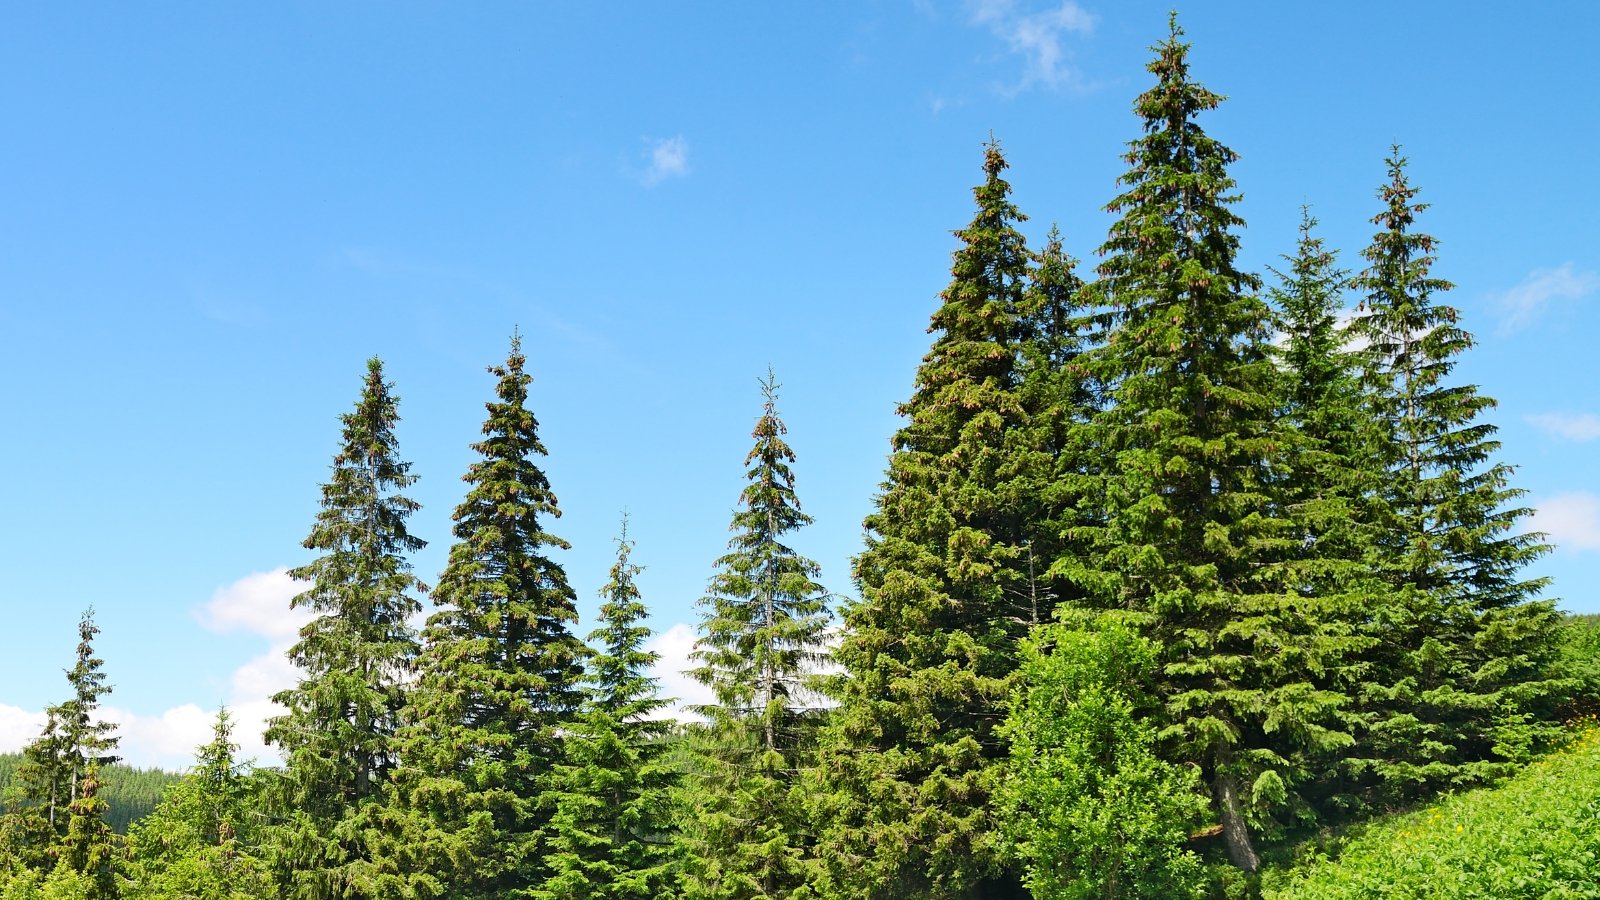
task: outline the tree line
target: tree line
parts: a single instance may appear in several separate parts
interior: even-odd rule
[[[1307,834],[1508,774],[1551,746],[1578,697],[1594,697],[1599,673],[1525,566],[1549,548],[1518,523],[1527,514],[1487,417],[1495,402],[1452,372],[1473,341],[1449,303],[1403,155],[1391,152],[1360,269],[1345,269],[1306,210],[1296,243],[1268,279],[1240,267],[1234,153],[1199,124],[1223,99],[1193,78],[1177,21],[1148,66],[1156,82],[1133,105],[1139,121],[1096,267],[1083,270],[1056,229],[1035,249],[1022,236],[1001,146],[991,141],[922,360],[852,574],[858,598],[838,602],[791,540],[806,525],[773,375],[767,377],[730,542],[707,587],[692,673],[713,695],[689,723],[665,718],[625,521],[595,630],[581,640],[535,414],[519,336],[499,367],[444,570],[431,588],[410,569],[413,475],[397,444],[398,400],[378,358],[370,360],[309,536],[294,606],[315,614],[289,653],[300,674],[265,733],[284,765],[253,770],[238,759],[226,710],[192,771],[121,841],[105,827],[103,787],[116,737],[94,714],[107,686],[85,616],[70,700],[54,708],[16,773],[0,833],[0,897],[257,898],[842,898],[1176,897],[1247,892],[1264,859]],[[420,635],[407,622],[433,604]]]

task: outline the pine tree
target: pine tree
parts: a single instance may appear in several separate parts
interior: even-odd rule
[[[114,900],[118,895],[113,866],[117,857],[117,842],[105,820],[106,802],[96,794],[100,786],[98,761],[91,759],[75,786],[74,797],[66,809],[67,821],[66,829],[55,851],[58,870],[65,869],[81,878],[81,900]]]
[[[676,849],[670,839],[674,827],[672,791],[680,778],[666,758],[674,722],[654,717],[669,702],[659,697],[656,680],[647,674],[660,656],[644,648],[652,632],[640,623],[648,613],[634,579],[642,569],[629,561],[633,546],[624,521],[616,561],[601,592],[600,624],[588,638],[600,647],[589,662],[584,710],[566,737],[564,762],[555,773],[555,810],[546,842],[546,880],[529,895],[537,900],[665,900],[677,896],[679,869]]]
[[[406,557],[426,544],[408,532],[405,521],[420,505],[401,493],[417,480],[396,453],[397,400],[377,358],[369,359],[362,394],[353,411],[342,416],[342,447],[334,458],[332,478],[322,489],[321,510],[304,546],[322,555],[289,573],[309,585],[290,604],[317,613],[288,655],[303,674],[298,685],[272,698],[289,711],[270,722],[265,739],[278,747],[287,766],[279,788],[284,823],[276,830],[277,862],[288,894],[308,900],[372,895],[374,875],[372,817],[395,761],[395,732],[408,678],[419,649],[408,619],[421,608],[415,594],[427,589],[412,573]]]
[[[778,384],[770,373],[761,384],[765,406],[754,430],[755,445],[746,458],[748,480],[730,528],[735,533],[700,604],[705,607],[691,675],[712,689],[716,702],[695,709],[706,718],[701,764],[690,790],[699,799],[689,831],[690,861],[685,896],[710,900],[748,900],[786,898],[803,883],[812,836],[806,826],[797,777],[812,751],[815,718],[806,707],[806,683],[825,656],[824,637],[829,620],[827,591],[816,581],[820,568],[784,542],[787,536],[813,521],[799,508],[791,466],[796,456],[784,440],[787,429],[776,410]]]
[[[1296,606],[1320,634],[1324,648],[1337,649],[1319,659],[1310,679],[1320,690],[1329,715],[1326,721],[1302,734],[1299,752],[1288,753],[1282,773],[1294,792],[1291,811],[1304,823],[1347,815],[1360,805],[1347,780],[1337,772],[1361,731],[1358,695],[1375,675],[1370,656],[1376,642],[1369,626],[1372,609],[1382,602],[1385,586],[1374,570],[1382,564],[1377,538],[1387,509],[1378,493],[1377,448],[1381,441],[1359,377],[1357,355],[1346,348],[1350,337],[1339,323],[1349,276],[1315,232],[1317,221],[1304,207],[1295,254],[1283,256],[1287,271],[1272,270],[1280,282],[1269,292],[1278,310],[1281,342],[1277,356],[1281,371],[1280,423],[1284,426],[1284,475],[1277,488],[1283,515],[1291,522],[1296,547],[1276,570],[1287,588],[1297,595]]]
[[[91,768],[96,769],[96,788],[100,787],[98,767],[116,762],[114,725],[98,718],[101,699],[112,690],[92,645],[98,632],[92,607],[82,615],[78,628],[79,641],[73,668],[66,673],[74,695],[69,699],[46,709],[46,724],[40,736],[23,749],[23,762],[15,774],[20,796],[8,814],[8,843],[14,843],[16,853],[30,867],[47,871],[54,863],[71,822],[70,806],[80,799],[83,784]],[[97,808],[104,810],[103,798]]]
[[[1448,383],[1458,357],[1473,345],[1456,309],[1435,299],[1453,286],[1432,274],[1436,241],[1413,227],[1425,207],[1406,178],[1406,160],[1396,147],[1387,161],[1389,181],[1379,192],[1384,208],[1372,221],[1381,228],[1363,254],[1369,265],[1355,282],[1364,298],[1351,332],[1366,342],[1364,376],[1373,397],[1371,413],[1386,428],[1381,494],[1393,513],[1381,538],[1390,598],[1375,614],[1374,629],[1382,638],[1381,678],[1369,690],[1371,736],[1356,767],[1376,775],[1388,797],[1416,796],[1419,791],[1470,784],[1501,773],[1524,758],[1541,735],[1529,712],[1554,687],[1540,678],[1555,651],[1558,618],[1550,602],[1537,600],[1546,579],[1522,577],[1522,567],[1549,550],[1538,533],[1517,533],[1517,522],[1530,511],[1516,504],[1525,492],[1510,486],[1512,467],[1496,460],[1495,427],[1482,419],[1496,404],[1473,386]]]
[[[173,897],[202,897],[211,900],[259,900],[278,896],[262,854],[257,800],[244,765],[236,761],[237,746],[232,739],[233,722],[226,709],[220,709],[214,724],[212,740],[197,750],[195,767],[177,784],[167,790],[155,811],[129,828],[128,861],[123,896],[128,900],[161,900]]]
[[[1305,743],[1335,727],[1342,698],[1317,681],[1316,673],[1340,662],[1347,647],[1292,584],[1297,569],[1284,564],[1301,552],[1278,498],[1287,437],[1276,419],[1278,376],[1268,352],[1271,319],[1256,276],[1239,269],[1235,184],[1226,169],[1237,157],[1193,121],[1223,99],[1190,78],[1187,45],[1174,17],[1169,38],[1157,46],[1150,68],[1158,82],[1135,102],[1145,133],[1130,144],[1122,193],[1107,208],[1118,216],[1102,249],[1100,272],[1113,330],[1096,354],[1098,375],[1111,389],[1110,404],[1091,429],[1108,465],[1102,481],[1105,523],[1094,527],[1098,575],[1090,578],[1096,605],[1127,611],[1162,651],[1158,688],[1167,721],[1159,736],[1168,759],[1198,765],[1235,865],[1251,871],[1260,864],[1250,823],[1288,801],[1295,762]]]
[[[544,529],[561,514],[549,482],[536,460],[548,452],[538,436],[538,422],[527,406],[529,383],[519,336],[514,336],[506,363],[487,370],[498,379],[473,462],[463,478],[470,488],[454,514],[454,544],[432,599],[437,607],[423,632],[426,643],[402,741],[402,766],[395,777],[399,840],[394,848],[400,890],[431,896],[500,898],[525,895],[540,879],[540,836],[551,816],[544,797],[563,752],[563,736],[578,719],[585,647],[569,628],[577,620],[576,599],[563,568],[549,554],[569,547],[568,543]]]
[[[1024,218],[1010,200],[1001,148],[992,141],[984,150],[985,181],[973,190],[979,208],[970,226],[960,230],[949,283],[928,329],[937,336],[918,370],[914,394],[898,410],[907,421],[895,436],[884,489],[866,522],[867,548],[854,562],[861,600],[844,612],[846,631],[836,656],[846,671],[833,688],[842,705],[825,743],[813,816],[827,824],[822,843],[826,890],[840,898],[1001,898],[1022,896],[1021,872],[1003,860],[991,799],[1007,748],[995,733],[1007,700],[1019,640],[1037,617],[1038,600],[1061,592],[1042,583],[1049,514],[1030,474],[1040,459],[1021,386],[1021,343],[1038,325],[1024,317],[1028,309],[1050,310],[1050,303],[1029,305],[1030,255],[1016,225]]]

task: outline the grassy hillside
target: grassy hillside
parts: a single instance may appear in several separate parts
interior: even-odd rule
[[[1323,854],[1267,885],[1263,896],[1277,900],[1328,900],[1434,898],[1539,898],[1600,898],[1600,725],[1591,717],[1568,748],[1541,760],[1501,786],[1449,797],[1426,809],[1374,823],[1346,840],[1334,860]]]
[[[182,777],[177,774],[158,769],[139,769],[113,764],[102,771],[105,786],[101,793],[108,803],[107,821],[117,833],[126,833],[127,825],[153,810],[165,788]],[[0,799],[7,796],[14,771],[22,760],[21,754],[0,754]]]

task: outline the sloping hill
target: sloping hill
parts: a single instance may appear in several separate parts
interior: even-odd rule
[[[1278,900],[1326,900],[1434,898],[1566,898],[1600,898],[1600,726],[1591,719],[1569,747],[1534,764],[1503,785],[1449,797],[1428,808],[1371,824],[1345,843],[1335,859],[1321,858],[1299,867],[1265,885],[1264,896]]]

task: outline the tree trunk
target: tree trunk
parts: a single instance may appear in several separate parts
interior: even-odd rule
[[[1248,872],[1254,872],[1259,866],[1259,858],[1253,848],[1248,828],[1238,796],[1238,784],[1232,775],[1219,773],[1215,776],[1212,788],[1231,862],[1237,867]]]

